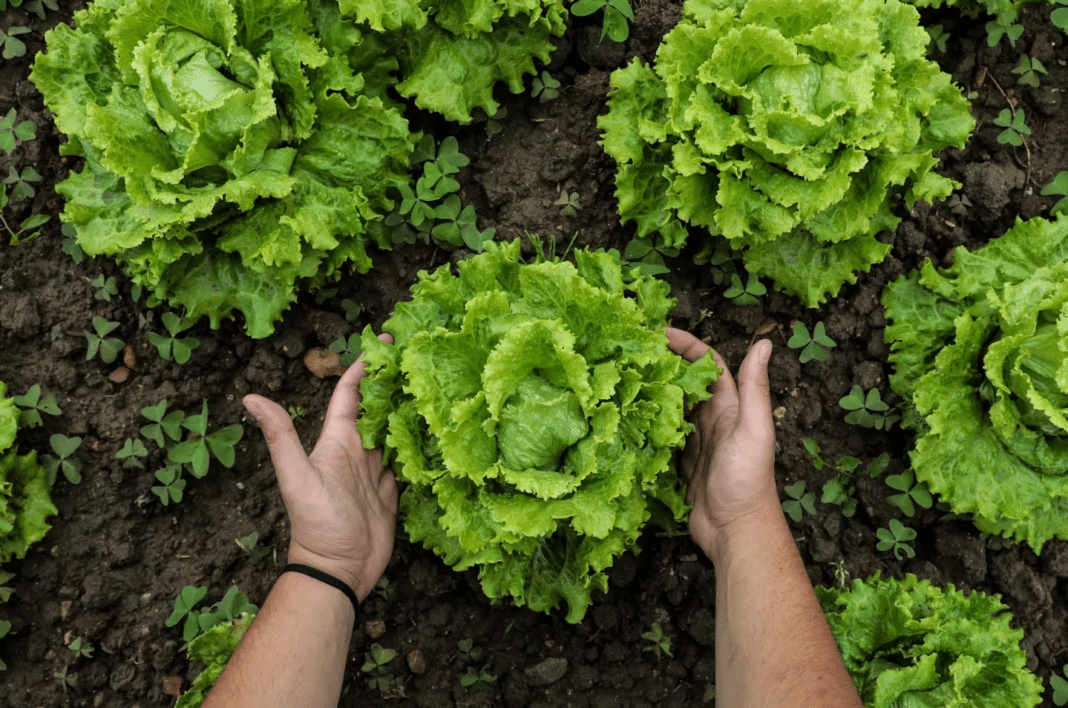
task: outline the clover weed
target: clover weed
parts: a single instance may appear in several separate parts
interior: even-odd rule
[[[55,455],[41,455],[41,462],[46,471],[46,478],[50,486],[54,485],[60,471],[71,484],[79,484],[82,479],[81,474],[82,464],[81,460],[73,456],[83,440],[79,437],[69,437],[57,433],[50,436],[50,445]]]
[[[26,166],[20,174],[14,166],[9,166],[9,173],[7,177],[3,179],[3,184],[10,186],[11,190],[9,197],[9,201],[18,201],[32,198],[36,193],[34,188],[31,183],[35,183],[39,182],[44,178],[31,166]]]
[[[577,217],[578,213],[582,208],[578,192],[567,193],[566,189],[561,189],[560,195],[557,200],[553,202],[553,206],[560,206],[560,215],[569,218]]]
[[[1023,107],[1014,112],[1007,107],[1001,111],[998,117],[994,121],[995,125],[1005,128],[999,135],[997,139],[999,143],[1015,146],[1023,145],[1023,135],[1031,135],[1031,129],[1025,124],[1026,116]]]
[[[75,657],[91,658],[94,650],[93,646],[87,641],[80,637],[73,640],[68,646],[68,648]]]
[[[916,481],[913,469],[907,469],[901,474],[888,476],[885,481],[889,487],[900,492],[887,498],[888,502],[901,510],[906,516],[911,517],[915,515],[917,506],[927,509],[932,508],[933,500],[926,483]]]
[[[617,42],[624,42],[629,36],[629,22],[634,22],[634,13],[628,0],[579,0],[571,6],[571,13],[577,17],[584,17],[594,14],[599,10],[603,10],[603,19],[601,39],[607,36]]]
[[[195,435],[192,439],[178,443],[169,450],[168,457],[170,461],[188,465],[192,474],[201,479],[207,472],[212,456],[228,468],[233,466],[236,456],[234,448],[243,436],[243,427],[239,424],[230,425],[208,435],[207,431],[208,411],[207,402],[203,401],[201,414],[186,416],[181,425]]]
[[[1020,38],[1024,31],[1024,27],[1016,22],[1017,19],[1016,12],[1003,12],[999,14],[996,21],[991,21],[987,23],[986,28],[988,35],[988,46],[994,47],[1004,37],[1008,38],[1012,47],[1015,47],[1016,40]]]
[[[0,569],[0,603],[6,603],[15,592],[13,588],[7,586],[7,583],[14,579],[15,575],[14,573],[6,572]]]
[[[900,415],[888,413],[890,409],[889,405],[882,401],[880,391],[876,388],[872,388],[865,394],[861,386],[855,384],[847,395],[840,399],[839,403],[840,407],[848,412],[844,419],[846,423],[879,430],[889,430],[892,425],[900,419]]]
[[[175,443],[181,439],[181,428],[185,418],[185,413],[179,410],[167,413],[167,402],[165,398],[154,406],[150,406],[142,409],[141,414],[152,423],[144,426],[139,430],[144,437],[155,442],[160,449],[170,449]]]
[[[1068,214],[1068,170],[1060,172],[1041,192],[1042,196],[1063,196],[1051,209],[1051,215]],[[1064,10],[1068,13],[1068,7]]]
[[[110,364],[114,362],[125,346],[125,342],[115,337],[107,336],[120,327],[119,322],[110,322],[102,317],[94,316],[92,320],[93,332],[85,331],[83,333],[88,343],[86,361],[90,360],[98,354],[103,362]]]
[[[171,464],[155,472],[154,476],[160,484],[152,486],[151,490],[160,500],[163,506],[167,506],[171,503],[181,503],[187,482],[181,476],[182,466],[178,464]]]
[[[183,364],[188,362],[192,354],[201,344],[199,339],[191,337],[185,338],[178,338],[179,334],[193,326],[193,321],[180,317],[172,312],[166,312],[162,314],[161,320],[169,336],[165,336],[152,332],[147,333],[146,337],[150,344],[156,347],[160,356],[168,361],[172,359],[179,364]]]
[[[43,422],[41,417],[42,413],[56,417],[62,413],[56,398],[53,394],[42,395],[42,390],[39,384],[35,384],[23,395],[14,397],[13,400],[16,406],[20,408],[18,422],[19,427],[32,428],[40,426]]]
[[[1046,69],[1039,59],[1029,57],[1024,53],[1020,58],[1018,65],[1012,72],[1021,75],[1016,83],[1036,88],[1041,84],[1037,73],[1048,74]]]
[[[349,367],[358,359],[362,351],[361,338],[361,334],[358,332],[350,335],[347,339],[342,335],[339,335],[338,339],[331,344],[329,348],[332,351],[340,355],[339,364],[344,367]]]
[[[255,614],[258,610],[236,586],[232,586],[221,600],[206,610],[197,610],[196,606],[207,596],[207,587],[185,586],[175,599],[173,611],[166,621],[166,627],[173,627],[184,620],[183,633],[183,641],[189,642],[215,626],[234,619],[244,613]]]
[[[1058,8],[1053,11],[1050,18],[1052,23],[1063,31],[1068,35],[1068,8]],[[1063,5],[1068,5],[1068,0],[1056,0],[1057,3]]]
[[[663,656],[674,657],[671,650],[672,642],[672,637],[664,633],[660,623],[655,622],[651,624],[651,629],[640,636],[650,644],[643,647],[643,651],[648,651],[653,653],[660,660]]]
[[[897,560],[903,560],[903,556],[911,559],[915,557],[915,552],[909,543],[917,538],[917,532],[905,526],[895,518],[889,521],[889,528],[878,528],[876,534],[879,541],[876,548],[880,551],[892,550]]]
[[[531,97],[536,98],[543,104],[558,97],[559,96],[560,82],[552,77],[548,71],[542,71],[541,74],[533,79]]]
[[[805,511],[811,514],[816,514],[815,503],[815,494],[811,492],[806,493],[806,481],[800,481],[792,485],[786,485],[783,490],[789,498],[782,503],[782,510],[795,522],[800,522]]]
[[[110,302],[113,296],[117,295],[118,291],[115,276],[107,277],[103,274],[101,274],[91,281],[91,285],[96,288],[95,299]]]
[[[460,679],[461,685],[469,691],[474,692],[484,691],[489,689],[490,685],[496,682],[497,676],[491,673],[487,664],[478,669],[473,666],[468,666],[464,674]]]
[[[18,225],[18,229],[14,229],[0,214],[0,224],[10,236],[10,245],[14,246],[21,242],[31,241],[38,236],[40,227],[49,221],[49,216],[41,214],[33,214],[25,219]],[[7,189],[5,185],[0,191],[0,213],[7,207],[9,197]]]
[[[148,449],[140,439],[127,439],[122,447],[116,454],[117,459],[123,460],[123,468],[144,468],[144,464],[140,458],[148,456]]]
[[[14,151],[17,141],[26,141],[36,139],[37,125],[31,120],[16,122],[17,115],[15,108],[11,108],[5,117],[0,118],[0,150],[9,155]]]
[[[384,648],[375,642],[366,654],[366,659],[360,671],[370,675],[368,683],[371,689],[383,694],[391,687],[395,679],[387,665],[397,656],[396,650]]]
[[[1050,680],[1050,684],[1052,691],[1052,700],[1056,706],[1063,706],[1068,705],[1068,682],[1063,677],[1056,674],[1052,674]],[[1068,676],[1068,663],[1062,669],[1062,673]]]
[[[827,335],[825,326],[822,321],[817,322],[811,334],[803,322],[799,320],[794,323],[793,334],[786,344],[789,348],[802,350],[799,357],[800,363],[804,364],[814,360],[820,362],[828,361],[830,357],[830,348],[836,347],[836,342]]]
[[[724,296],[731,300],[737,306],[752,306],[759,305],[758,297],[767,294],[767,288],[761,283],[756,275],[749,273],[744,287],[738,273],[730,274],[731,286],[724,292]]]
[[[0,29],[0,47],[2,47],[2,55],[5,60],[9,60],[15,57],[20,57],[25,55],[27,50],[26,44],[16,37],[31,32],[30,28],[25,26],[12,26],[5,30]]]

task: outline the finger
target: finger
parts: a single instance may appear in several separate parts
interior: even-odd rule
[[[668,339],[669,348],[674,352],[689,361],[693,362],[700,358],[710,347],[690,333],[683,330],[670,327],[665,327],[665,331]]]
[[[387,510],[396,515],[398,510],[399,492],[399,488],[394,474],[392,470],[386,469],[379,480],[378,487],[379,497],[383,502]]]
[[[717,365],[722,372],[713,385],[713,396],[706,409],[708,415],[715,419],[720,413],[738,404],[738,391],[728,365],[718,351],[713,350],[713,356]]]
[[[367,365],[362,353],[356,362],[346,370],[338,382],[332,395],[326,414],[324,424],[324,430],[331,429],[335,426],[342,424],[354,425],[358,418],[359,405],[361,400],[360,387],[361,382],[366,372]],[[394,339],[388,334],[380,334],[378,338],[390,345]]]
[[[249,412],[255,417],[260,428],[264,435],[276,473],[281,484],[283,476],[288,475],[291,470],[301,469],[307,462],[307,457],[288,413],[276,403],[259,395],[251,394],[244,397],[243,402]]]
[[[749,351],[739,370],[740,408],[740,421],[742,425],[754,431],[773,432],[774,428],[772,416],[767,365],[773,348],[770,340],[764,339],[756,343]]]

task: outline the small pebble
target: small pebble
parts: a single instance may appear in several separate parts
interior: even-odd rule
[[[373,620],[368,620],[365,624],[364,630],[370,639],[376,640],[382,637],[386,632],[386,626],[384,620],[378,619]]]
[[[426,671],[426,662],[423,654],[419,649],[415,649],[407,654],[406,659],[410,671],[414,674],[424,674]]]

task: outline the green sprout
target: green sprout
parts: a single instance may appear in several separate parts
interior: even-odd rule
[[[606,36],[619,43],[625,41],[629,35],[629,25],[628,21],[633,22],[635,18],[629,0],[579,0],[571,6],[571,13],[579,18],[594,14],[599,10],[604,10],[601,40]]]
[[[811,456],[814,467],[818,470],[822,469],[825,463],[820,454],[821,448],[817,442],[813,438],[803,437],[801,441],[806,450]]]
[[[16,574],[0,570],[0,603],[5,603],[9,601],[11,596],[15,592],[13,588],[6,586],[14,578]],[[4,636],[1,633],[0,636]]]
[[[996,21],[987,22],[986,28],[988,35],[988,45],[992,47],[996,45],[1003,37],[1007,37],[1011,45],[1014,49],[1016,40],[1022,36],[1024,29],[1022,25],[1016,23],[1017,16],[1014,11],[1000,13]]]
[[[20,174],[13,166],[9,166],[9,173],[7,177],[3,179],[3,183],[12,187],[9,197],[10,201],[18,201],[32,198],[35,194],[35,190],[31,183],[39,182],[44,178],[31,166],[25,167]]]
[[[466,245],[473,250],[480,252],[484,246],[484,242],[492,240],[496,230],[491,228],[483,232],[478,231],[474,206],[470,205],[463,207],[460,199],[457,195],[453,194],[445,198],[444,202],[434,209],[434,215],[438,222],[432,227],[431,234],[436,242],[445,244],[455,248]]]
[[[5,31],[0,28],[0,47],[2,47],[2,55],[5,60],[9,60],[15,57],[20,57],[25,55],[27,50],[26,44],[16,37],[31,32],[30,28],[25,26],[12,26]]]
[[[363,306],[348,298],[341,300],[341,304],[345,318],[348,323],[353,324],[358,320],[363,311]]]
[[[64,667],[60,672],[54,672],[54,678],[58,684],[62,687],[65,693],[70,688],[76,688],[78,683],[77,674],[75,673],[68,674],[69,667]]]
[[[53,416],[58,416],[62,412],[58,405],[56,397],[52,394],[42,395],[41,385],[35,384],[23,395],[14,397],[13,400],[16,406],[20,408],[18,422],[18,427],[31,428],[40,426],[43,422],[41,417],[42,413]]]
[[[900,474],[888,476],[885,481],[889,487],[900,492],[887,498],[888,502],[901,510],[906,516],[911,517],[916,514],[916,505],[928,510],[933,504],[932,496],[925,483],[916,481],[914,471],[909,469]]]
[[[31,120],[16,122],[16,108],[11,108],[5,117],[0,118],[0,148],[6,155],[13,152],[18,141],[28,141],[36,138],[37,125]]]
[[[11,227],[6,220],[0,214],[0,224],[11,237],[10,245],[14,246],[21,242],[30,241],[38,236],[40,227],[49,221],[49,216],[42,214],[33,214],[22,221],[17,230]],[[0,213],[6,208],[9,199],[6,185],[0,192]]]
[[[1015,146],[1023,145],[1023,135],[1031,135],[1031,130],[1025,123],[1025,112],[1023,108],[1014,112],[1007,107],[1001,111],[998,117],[994,121],[995,125],[1006,128],[999,135],[997,139],[999,143]]]
[[[1021,74],[1017,83],[1035,88],[1039,87],[1040,83],[1037,73],[1049,74],[1039,59],[1035,58],[1030,58],[1025,54],[1020,57],[1019,63],[1012,73]]]
[[[1053,11],[1050,18],[1052,23],[1063,31],[1068,35],[1068,8],[1058,8]],[[1057,3],[1063,5],[1068,5],[1068,0],[1056,0]]]
[[[161,484],[152,486],[151,490],[160,500],[163,506],[167,506],[171,503],[181,503],[186,485],[186,480],[181,478],[182,465],[173,464],[155,472],[155,478]]]
[[[953,194],[945,202],[951,213],[958,217],[963,217],[967,215],[968,211],[972,204],[969,198],[964,194]]]
[[[64,237],[65,237],[61,244],[61,250],[69,256],[70,256],[76,265],[80,265],[85,259],[85,253],[77,242],[76,237],[76,230],[69,224],[65,223],[61,225],[61,231]]]
[[[73,640],[68,646],[68,648],[75,657],[92,658],[92,654],[94,649],[90,643],[80,637]]]
[[[802,349],[799,359],[802,364],[814,360],[820,362],[828,361],[830,357],[830,348],[836,347],[836,342],[827,335],[825,326],[822,321],[817,322],[811,334],[804,323],[798,320],[794,323],[793,334],[787,344],[790,349]]]
[[[664,634],[662,627],[658,622],[653,622],[650,630],[642,634],[640,637],[650,643],[643,647],[643,651],[648,651],[653,653],[660,660],[663,656],[674,657],[671,649],[672,641],[672,637]]]
[[[113,363],[125,346],[125,342],[115,337],[107,337],[120,326],[118,322],[110,322],[102,317],[94,316],[92,320],[94,332],[83,331],[88,343],[86,361],[90,360],[99,353],[101,360],[107,364]]]
[[[236,586],[232,586],[220,601],[206,610],[195,610],[196,606],[203,600],[207,593],[207,587],[185,586],[175,599],[173,611],[166,621],[166,627],[173,627],[184,620],[183,633],[183,641],[189,642],[218,624],[230,621],[244,613],[255,614],[259,608],[249,602],[247,597]]]
[[[889,521],[889,530],[885,528],[877,529],[876,534],[879,540],[876,548],[881,551],[893,550],[894,556],[899,560],[903,560],[903,556],[911,559],[915,557],[915,550],[908,544],[917,537],[917,532],[905,526],[895,518]]]
[[[194,434],[194,438],[179,443],[170,449],[168,456],[169,461],[189,465],[192,474],[199,479],[205,476],[212,456],[228,468],[233,466],[236,456],[234,448],[243,435],[243,427],[239,424],[230,425],[207,435],[208,403],[203,401],[201,414],[187,416],[181,426]]]
[[[1063,706],[1068,705],[1068,682],[1062,677],[1055,674],[1051,674],[1050,683],[1052,691],[1052,700],[1056,706]],[[1062,669],[1062,673],[1068,676],[1068,663]]]
[[[362,352],[361,335],[359,332],[350,335],[347,339],[342,335],[339,335],[338,339],[331,344],[329,348],[332,351],[340,355],[339,364],[344,367],[349,367],[357,360]]]
[[[142,409],[141,414],[152,423],[144,426],[139,430],[142,436],[155,442],[160,449],[168,449],[181,439],[181,428],[186,416],[181,410],[167,413],[167,402],[165,398],[154,406],[150,406]]]
[[[840,399],[839,404],[841,408],[849,412],[845,417],[845,423],[880,430],[888,430],[901,417],[895,414],[886,414],[890,409],[887,403],[881,400],[881,394],[877,388],[873,388],[865,394],[861,386],[855,384],[847,395]]]
[[[630,262],[637,267],[642,275],[655,277],[671,271],[666,265],[662,252],[655,249],[650,240],[637,238],[630,241],[625,248],[623,254],[623,259]]]
[[[469,691],[474,692],[484,691],[489,689],[491,684],[495,683],[497,679],[496,675],[490,673],[488,664],[477,669],[473,666],[468,666],[465,673],[460,679],[461,685]]]
[[[164,312],[161,318],[163,325],[170,336],[165,336],[152,332],[147,333],[146,337],[150,344],[156,347],[161,357],[167,360],[173,360],[180,365],[188,362],[192,354],[201,344],[199,339],[191,337],[178,339],[178,335],[192,326],[195,322],[180,317],[172,312]]]
[[[1060,172],[1041,192],[1042,196],[1063,196],[1051,209],[1051,215],[1068,214],[1068,170]],[[1064,9],[1068,12],[1068,7]]]
[[[724,296],[731,300],[737,306],[750,306],[759,305],[758,297],[767,294],[767,288],[760,282],[758,277],[751,273],[748,274],[744,288],[737,272],[730,275],[731,286],[724,292]]]
[[[57,433],[50,436],[50,445],[55,455],[41,455],[41,461],[46,471],[46,478],[50,486],[54,485],[60,471],[71,484],[79,484],[82,479],[81,474],[82,464],[81,460],[73,456],[83,440],[79,437],[69,437]]]
[[[931,41],[941,53],[946,51],[946,43],[949,36],[940,23],[926,29]]]
[[[366,659],[361,669],[362,672],[369,674],[368,683],[371,689],[383,693],[389,690],[395,678],[387,666],[396,656],[397,652],[392,649],[387,649],[376,643],[374,643],[366,654]]]
[[[306,407],[297,405],[298,406],[290,406],[286,409],[289,415],[294,424],[303,424],[308,414],[308,410]]]
[[[204,598],[207,593],[207,587],[185,586],[174,601],[174,609],[164,624],[168,627],[175,626],[184,619],[183,639],[188,642],[197,636],[199,628],[197,620],[198,613],[193,610]]]
[[[107,277],[100,273],[90,284],[98,290],[95,294],[95,299],[110,302],[113,296],[117,295],[118,291],[115,276]]]
[[[833,504],[842,507],[842,513],[846,518],[851,517],[855,514],[858,502],[855,497],[855,488],[853,483],[854,473],[861,463],[859,459],[847,456],[839,459],[835,467],[840,473],[825,483],[822,491],[821,502]]]
[[[258,546],[259,536],[258,532],[253,532],[236,540],[237,545],[246,553],[249,555],[253,564],[257,564],[263,561],[269,556],[276,555],[275,549],[268,546]]]
[[[552,77],[548,71],[542,71],[540,76],[536,76],[533,81],[532,87],[531,98],[537,98],[543,104],[558,97],[559,95],[560,82]]]
[[[567,193],[566,189],[562,189],[558,198],[552,205],[561,207],[560,215],[569,218],[577,217],[578,212],[582,210],[578,192]]]
[[[806,482],[800,481],[792,485],[786,485],[783,490],[789,498],[782,503],[782,509],[795,523],[801,521],[804,511],[812,514],[816,514],[815,503],[815,494],[811,492],[806,493]]]
[[[144,457],[148,455],[148,451],[143,442],[139,439],[127,439],[122,447],[116,454],[116,458],[123,461],[123,468],[139,468],[143,469],[144,465],[140,458]]]
[[[458,641],[458,657],[465,666],[471,666],[480,662],[483,656],[483,650],[474,645],[473,639],[465,638]]]

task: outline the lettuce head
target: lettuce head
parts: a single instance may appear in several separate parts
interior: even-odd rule
[[[851,587],[839,589],[815,588],[847,668],[867,708],[969,708],[977,706],[1036,707],[1041,701],[1042,684],[1026,667],[1026,654],[1020,646],[1024,630],[1009,627],[1012,617],[998,596],[974,591],[967,596],[950,585],[944,590],[908,574],[903,580],[874,578],[854,581]]]
[[[889,324],[884,332],[894,370],[890,386],[907,401],[903,425],[916,429],[917,441],[910,458],[915,472],[958,513],[971,514],[978,529],[1029,542],[1037,553],[1050,538],[1068,539],[1068,216],[1052,222],[1037,218],[1021,223],[974,253],[958,247],[951,268],[940,272],[929,261],[919,270],[888,284],[882,298]]]
[[[297,284],[317,288],[347,264],[364,273],[369,269],[368,244],[387,245],[373,226],[391,211],[386,189],[406,182],[412,138],[399,108],[383,96],[389,80],[372,39],[365,40],[352,23],[339,21],[336,5],[299,0],[97,0],[74,15],[75,30],[63,24],[46,34],[47,51],[36,59],[31,77],[68,140],[62,152],[84,158],[84,165],[56,188],[67,200],[63,220],[76,227],[78,242],[87,254],[114,256],[149,294],[149,305],[164,301],[184,308],[190,318],[209,317],[213,328],[236,310],[242,312],[250,336],[265,337],[295,297]]]
[[[45,469],[38,463],[35,451],[21,457],[13,447],[18,425],[18,410],[13,399],[6,396],[6,385],[0,381],[0,566],[13,558],[23,558],[31,545],[42,539],[50,528],[45,519],[58,513],[50,498],[50,488],[47,482]]]
[[[962,147],[975,126],[966,101],[938,66],[924,57],[929,38],[915,9],[896,0],[686,0],[681,22],[664,37],[653,69],[637,59],[612,74],[608,113],[599,119],[605,150],[617,161],[616,192],[622,221],[635,221],[639,237],[657,238],[664,248],[680,247],[687,239],[687,224],[726,238],[742,254],[748,271],[774,279],[776,286],[813,307],[883,259],[891,248],[875,236],[898,225],[891,208],[899,197],[908,205],[949,195],[955,183],[932,172],[937,162],[934,153],[949,145]]]
[[[594,590],[607,590],[606,570],[617,556],[634,548],[643,526],[651,517],[664,525],[684,518],[688,507],[670,461],[693,427],[684,420],[684,407],[709,397],[708,386],[720,373],[710,355],[692,365],[669,351],[663,329],[672,301],[663,282],[640,276],[626,285],[620,268],[609,254],[577,250],[574,262],[520,264],[520,242],[487,245],[487,252],[457,264],[458,275],[448,266],[420,274],[410,301],[399,304],[382,329],[395,337],[394,345],[383,344],[368,327],[361,339],[369,374],[362,383],[362,412],[359,425],[365,447],[385,447],[385,457],[405,484],[400,504],[409,537],[435,552],[458,571],[477,566],[483,588],[490,599],[510,598],[537,611],[549,611],[565,600],[570,623],[582,620]]]

